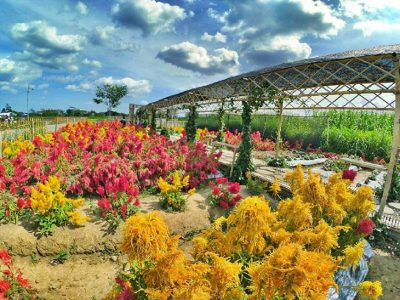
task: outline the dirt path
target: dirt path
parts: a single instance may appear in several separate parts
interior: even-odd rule
[[[377,280],[382,282],[383,290],[384,294],[381,300],[400,300],[400,257],[392,256],[378,249],[379,250],[375,250],[375,256],[373,256],[370,262],[370,270],[367,276],[367,280],[371,280],[373,281]]]

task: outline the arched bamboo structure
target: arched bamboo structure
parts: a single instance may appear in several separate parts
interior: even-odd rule
[[[176,108],[186,104],[199,104],[203,109],[216,111],[219,103],[227,99],[231,101],[246,101],[249,87],[274,90],[288,99],[285,103],[284,110],[327,109],[341,109],[395,111],[392,148],[386,181],[379,211],[381,216],[386,203],[394,169],[396,165],[400,143],[400,76],[399,72],[400,44],[387,46],[382,46],[361,50],[357,50],[282,64],[243,74],[167,97],[146,105],[146,109],[157,109]],[[274,109],[267,105],[264,109]]]

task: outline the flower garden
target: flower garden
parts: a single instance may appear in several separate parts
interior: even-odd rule
[[[326,180],[317,173],[297,165],[284,175],[283,181],[290,187],[291,193],[284,192],[277,177],[270,183],[263,183],[247,172],[238,177],[229,177],[220,162],[222,151],[211,151],[204,141],[209,131],[178,127],[166,130],[179,138],[168,138],[169,134],[161,134],[152,128],[104,121],[69,124],[55,132],[35,136],[32,140],[20,139],[3,141],[0,171],[0,299],[291,299],[325,299],[333,293],[359,296],[366,299],[377,299],[387,292],[379,281],[362,278],[353,284],[341,285],[336,276],[345,270],[356,271],[365,261],[366,240],[372,241],[379,225],[370,218],[375,209],[374,192],[368,185],[355,188],[352,184],[357,172],[349,169],[338,169]],[[249,135],[255,150],[274,151],[275,143],[256,132]],[[229,144],[240,144],[246,133],[225,131],[222,139]]]

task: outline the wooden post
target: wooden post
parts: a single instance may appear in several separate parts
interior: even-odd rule
[[[383,193],[378,213],[378,218],[381,218],[385,208],[387,201],[392,181],[394,169],[395,169],[397,165],[398,155],[400,143],[400,86],[399,59],[396,55],[394,58],[395,70],[394,77],[395,75],[395,112],[393,128],[393,133],[391,154]]]
[[[230,172],[230,177],[232,177],[233,172],[235,163],[236,155],[239,148],[235,148],[233,152],[233,156],[232,161]]]
[[[281,145],[281,135],[282,125],[283,115],[282,117],[283,111],[283,98],[279,104],[279,108],[278,123],[277,134],[277,138],[275,147],[276,147],[275,159],[278,160],[279,158],[280,149]]]
[[[135,104],[129,104],[129,121],[132,125],[133,124],[135,120],[134,121],[135,109]]]

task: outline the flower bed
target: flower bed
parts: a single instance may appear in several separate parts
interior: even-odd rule
[[[81,122],[73,125],[69,124],[57,132],[43,136],[37,136],[31,141],[18,141],[17,143],[5,145],[7,150],[6,154],[0,161],[0,194],[5,200],[0,201],[0,222],[5,223],[37,213],[46,217],[37,222],[48,229],[54,225],[64,225],[67,220],[76,225],[82,225],[87,218],[78,212],[73,212],[71,208],[64,209],[65,205],[80,197],[99,198],[98,207],[102,217],[112,222],[124,219],[137,211],[136,207],[140,204],[138,197],[139,192],[149,189],[154,189],[160,177],[167,178],[174,170],[180,170],[190,178],[187,189],[195,187],[207,179],[209,174],[217,172],[219,154],[207,154],[206,146],[200,141],[188,146],[183,138],[173,143],[164,136],[149,133],[147,129],[133,126],[124,127],[118,122],[103,122],[97,123]],[[45,185],[49,181],[58,183]],[[46,218],[51,211],[52,218]],[[52,222],[57,218],[60,222]]]

